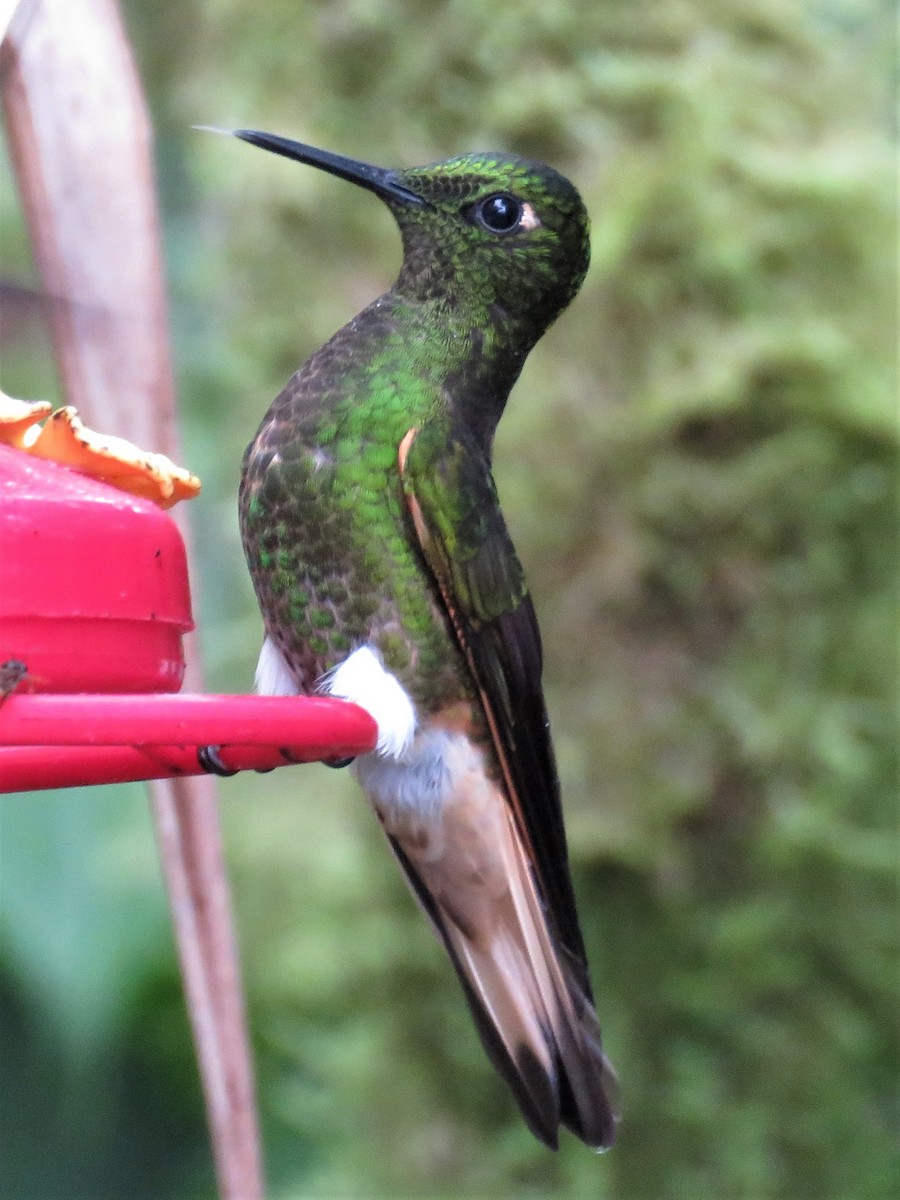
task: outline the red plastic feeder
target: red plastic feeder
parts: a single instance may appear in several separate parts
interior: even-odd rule
[[[181,636],[193,628],[184,544],[175,523],[152,502],[139,499],[57,464],[0,445],[0,662],[14,657],[27,664],[32,690],[43,692],[178,692],[185,670]]]
[[[185,550],[177,525],[157,506],[59,465],[0,444],[0,663],[19,660],[28,670],[17,691],[0,702],[0,792],[202,773],[209,766],[201,748],[216,746],[219,768],[264,770],[291,762],[346,757],[372,750],[378,732],[371,717],[357,706],[326,698],[175,695],[184,677],[183,634],[193,628]]]

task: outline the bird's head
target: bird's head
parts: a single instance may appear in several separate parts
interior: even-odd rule
[[[589,221],[579,193],[565,177],[542,163],[498,152],[475,153],[418,168],[394,170],[377,167],[273,135],[250,130],[237,130],[234,135],[245,141],[344,178],[378,195],[392,210],[403,236],[404,262],[394,290],[407,299],[434,302],[461,316],[489,313],[493,321],[509,320],[528,329],[535,341],[576,295],[589,263]]]

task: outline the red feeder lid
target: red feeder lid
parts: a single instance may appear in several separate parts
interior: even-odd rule
[[[0,444],[0,662],[13,658],[26,663],[32,690],[43,692],[171,692],[179,690],[184,670],[181,634],[193,628],[185,549],[175,522],[152,502],[140,499],[57,464]]]

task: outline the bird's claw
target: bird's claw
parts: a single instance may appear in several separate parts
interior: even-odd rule
[[[237,771],[226,767],[219,753],[221,747],[210,745],[198,748],[198,763],[205,772],[215,774],[221,777],[230,777],[236,775]]]

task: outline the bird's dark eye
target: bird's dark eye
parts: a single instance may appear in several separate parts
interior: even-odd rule
[[[522,215],[522,203],[513,196],[506,194],[495,194],[479,202],[474,208],[477,223],[490,232],[500,234],[509,233],[517,227]]]

